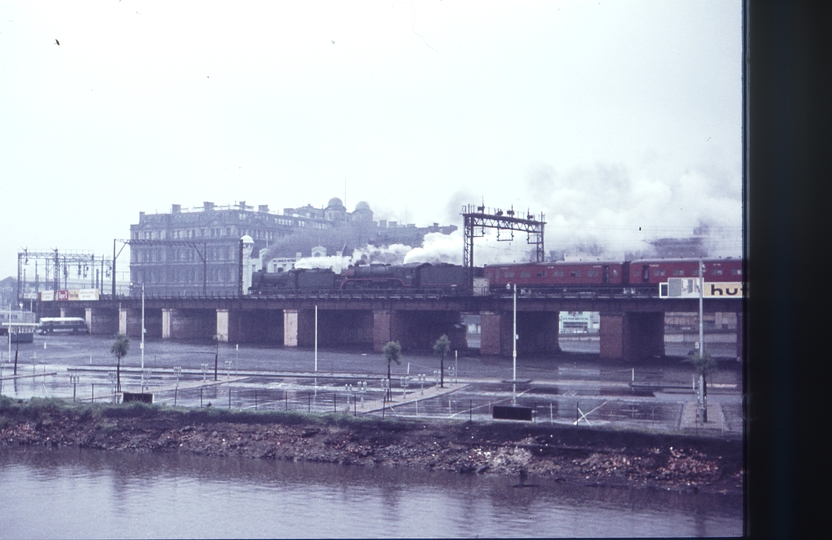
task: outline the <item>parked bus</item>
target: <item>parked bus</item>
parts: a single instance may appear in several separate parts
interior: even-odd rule
[[[60,332],[83,333],[89,333],[85,319],[80,317],[45,317],[40,320],[38,331],[41,334]]]

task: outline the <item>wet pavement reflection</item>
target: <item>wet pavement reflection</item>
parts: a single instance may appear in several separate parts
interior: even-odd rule
[[[404,354],[402,365],[393,365],[389,395],[387,385],[387,362],[381,354],[365,350],[318,350],[317,367],[313,350],[277,346],[221,344],[206,341],[148,340],[144,356],[144,391],[154,393],[154,403],[180,407],[220,407],[241,410],[282,410],[361,415],[382,415],[476,421],[491,420],[494,405],[514,405],[531,408],[535,422],[628,426],[652,430],[678,430],[684,404],[695,399],[691,364],[675,357],[636,362],[599,360],[597,353],[568,352],[517,359],[517,383],[511,384],[512,359],[463,354],[445,359],[445,383],[455,389],[448,394],[438,390],[440,358],[424,354]],[[113,338],[102,336],[37,336],[32,344],[20,345],[16,377],[6,354],[0,364],[0,394],[16,398],[53,397],[79,401],[109,402],[118,399],[115,390],[115,358],[108,352]],[[709,379],[709,402],[719,404],[724,414],[723,432],[742,432],[741,365],[733,360],[719,362],[719,370]],[[121,367],[121,390],[142,392],[141,353],[135,340]]]

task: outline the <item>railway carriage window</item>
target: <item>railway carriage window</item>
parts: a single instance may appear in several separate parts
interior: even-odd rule
[[[684,276],[684,270],[682,269],[675,269],[673,270],[672,271],[672,275],[675,276]]]
[[[588,270],[587,272],[587,276],[590,277],[597,277],[600,275],[598,270]]]
[[[507,271],[504,273],[504,277],[509,278],[515,277],[514,276],[514,272]]]
[[[553,273],[553,277],[564,277],[564,271],[562,270],[555,270]]]
[[[528,271],[523,271],[520,273],[520,277],[527,278],[531,277],[531,273]]]
[[[666,275],[666,271],[662,269],[654,269],[653,274],[655,276],[664,276]]]
[[[618,269],[612,269],[612,274],[615,278],[616,277],[619,275]]]
[[[570,270],[570,277],[581,277],[581,272],[577,270]]]
[[[712,268],[711,271],[711,275],[721,275],[723,274],[723,270],[720,268]]]
[[[536,275],[538,277],[546,277],[547,274],[546,271],[538,271]]]
[[[730,273],[732,274],[730,275],[742,275],[742,270],[740,269],[731,269]]]

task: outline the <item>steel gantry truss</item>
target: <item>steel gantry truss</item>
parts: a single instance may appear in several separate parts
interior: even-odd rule
[[[47,283],[52,282],[52,290],[56,292],[61,288],[61,277],[64,281],[64,288],[67,288],[67,281],[73,269],[77,272],[75,278],[90,279],[90,285],[94,288],[99,286],[103,287],[104,277],[114,273],[114,263],[101,256],[96,257],[92,252],[81,251],[67,252],[60,252],[57,248],[50,251],[30,251],[26,248],[18,252],[18,263],[17,296],[20,302],[28,280],[26,270],[31,263],[30,260],[34,262],[34,281],[36,293],[40,289],[41,279],[38,262],[42,261],[44,290],[48,287]],[[95,267],[100,264],[100,269]]]
[[[513,206],[508,210],[486,208],[484,204],[480,206],[470,205],[463,206],[461,214],[464,218],[463,266],[466,271],[466,278],[468,287],[473,289],[474,247],[474,238],[484,236],[486,228],[497,229],[497,241],[513,241],[515,232],[525,232],[527,236],[527,244],[535,245],[536,251],[536,261],[541,262],[545,261],[544,240],[544,213],[540,213],[539,218],[528,212],[523,216],[518,217],[519,213],[514,210]],[[501,238],[500,231],[510,231],[508,237]]]

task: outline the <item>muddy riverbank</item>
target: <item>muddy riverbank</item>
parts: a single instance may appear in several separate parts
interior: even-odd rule
[[[312,415],[288,412],[234,412],[211,408],[187,410],[137,404],[123,405],[73,405],[57,400],[18,401],[0,397],[0,444],[90,448],[114,451],[147,452],[181,452],[218,457],[236,455],[253,458],[335,463],[366,466],[394,466],[453,471],[463,474],[496,474],[517,476],[519,485],[533,485],[536,478],[586,485],[639,487],[696,492],[735,494],[742,493],[742,444],[740,438],[714,438],[514,422],[430,422],[395,419],[359,418],[343,415]]]

